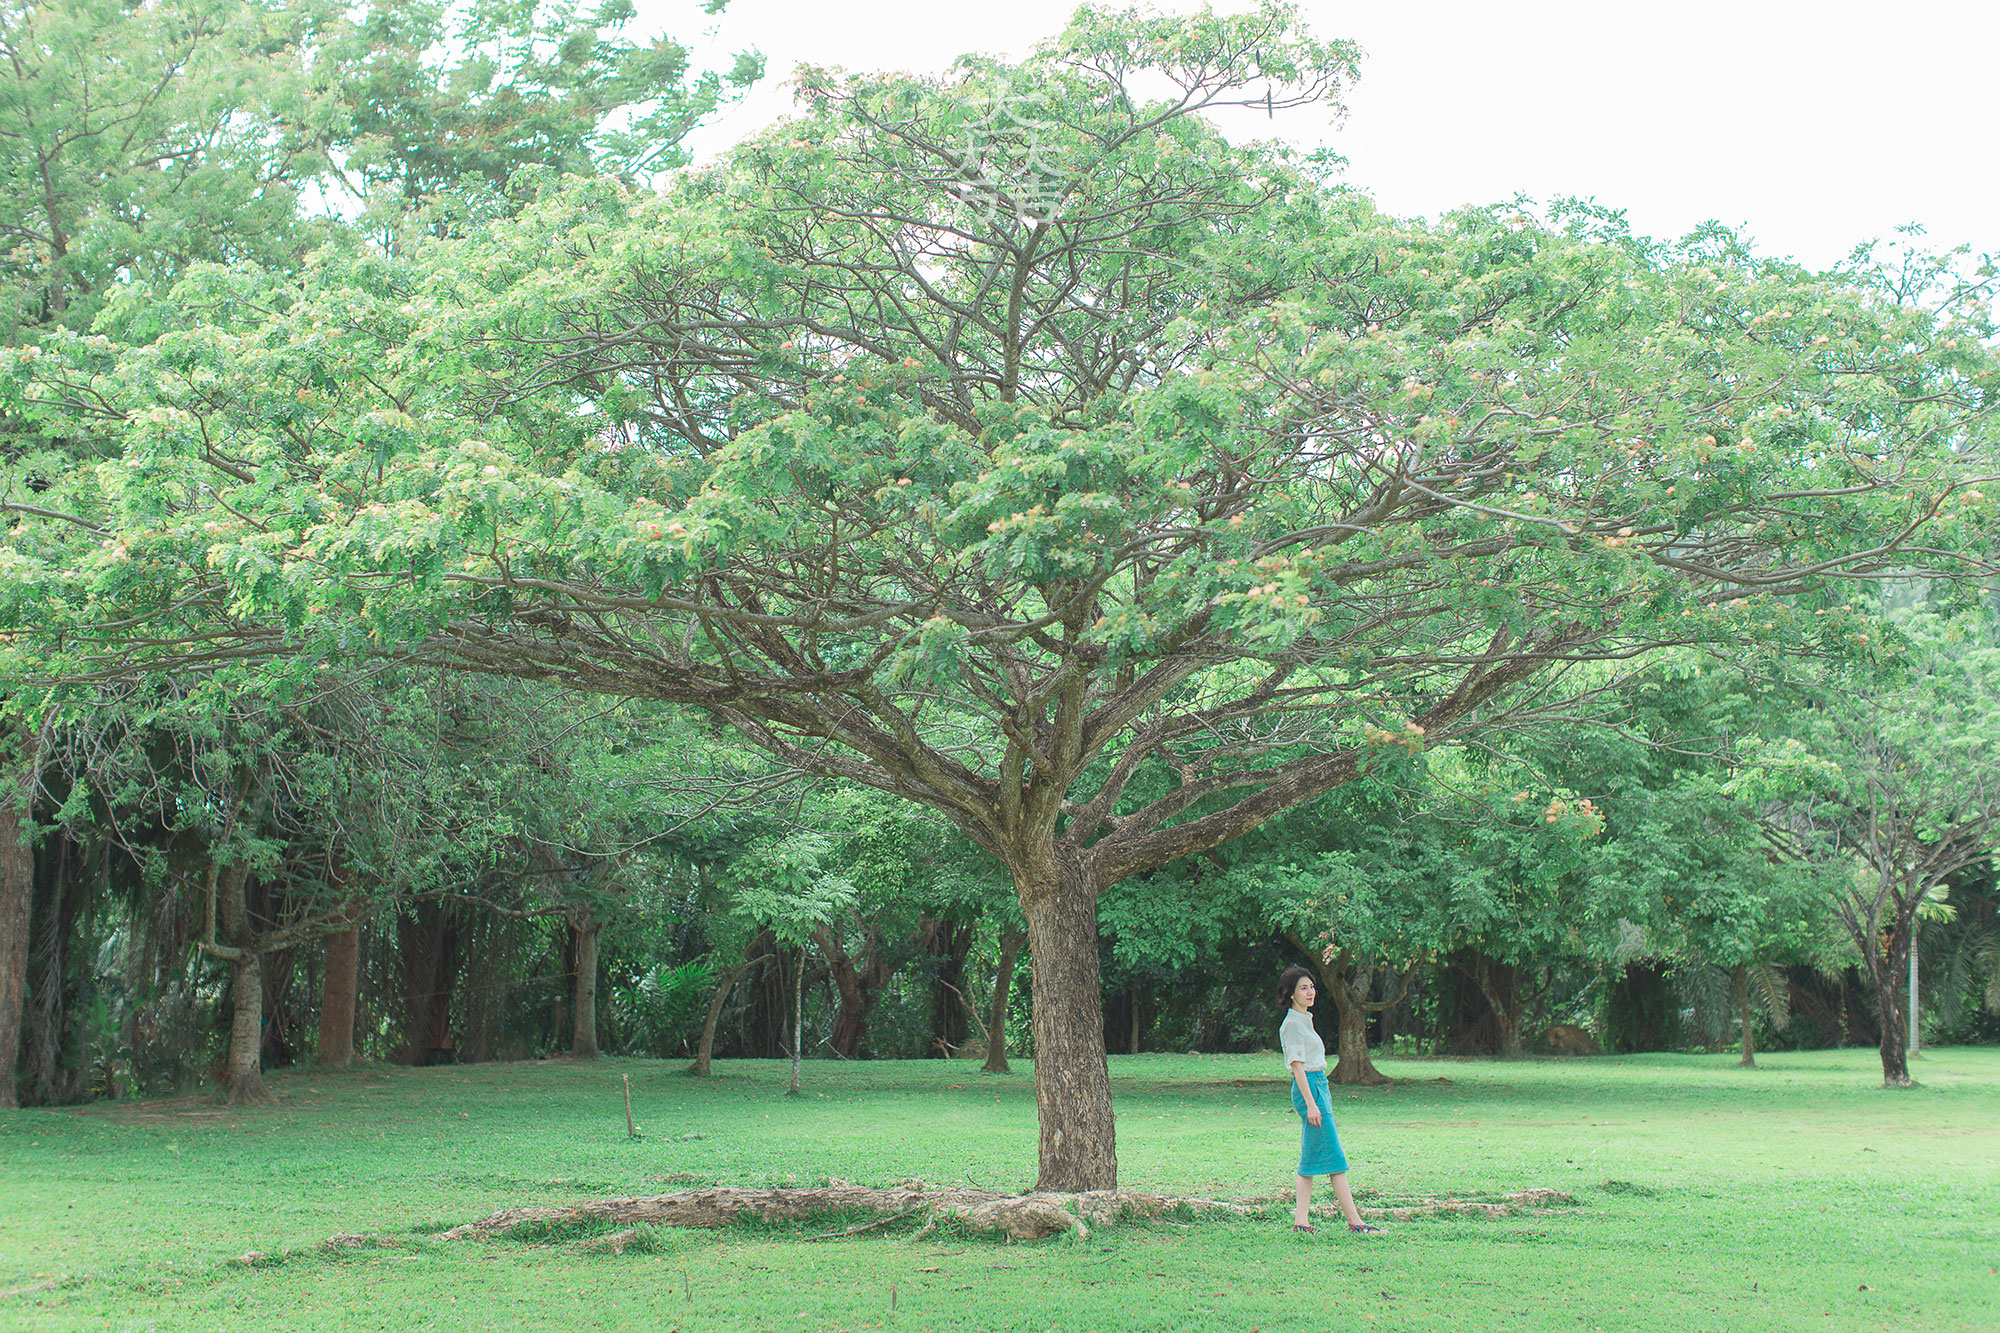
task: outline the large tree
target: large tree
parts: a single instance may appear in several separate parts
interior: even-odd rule
[[[123,434],[125,464],[70,482],[19,519],[0,558],[13,676],[75,675],[266,654],[399,652],[430,663],[701,706],[789,766],[883,790],[935,809],[1008,867],[1028,926],[1044,1187],[1104,1187],[1117,1177],[1099,998],[1096,899],[1111,883],[1227,841],[1351,779],[1384,744],[1433,744],[1559,710],[1576,661],[1630,661],[1664,644],[1815,632],[1779,600],[1830,579],[1926,562],[1910,539],[1961,484],[1991,392],[1975,291],[1943,287],[1941,314],[1864,266],[1822,278],[1753,257],[1719,234],[1663,249],[1583,209],[1544,225],[1508,207],[1403,223],[1270,146],[1230,146],[1201,116],[1220,105],[1336,110],[1354,48],[1311,39],[1275,6],[1245,16],[1145,17],[1089,12],[1019,67],[969,60],[940,80],[799,74],[801,114],[661,196],[580,182],[477,234],[432,243],[401,265],[327,263],[293,296],[238,273],[183,282],[171,330],[141,354],[2,366],[14,401]]]

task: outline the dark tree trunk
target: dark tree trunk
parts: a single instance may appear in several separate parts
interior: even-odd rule
[[[0,787],[0,1109],[17,1106],[15,1071],[20,1051],[28,967],[34,870],[33,849],[25,840],[29,830],[35,767],[32,755],[10,764]]]
[[[1741,1066],[1754,1067],[1754,1045],[1748,965],[1739,964],[1733,970],[1733,983],[1741,1024]]]
[[[404,993],[404,1044],[397,1057],[399,1063],[420,1066],[448,1062],[455,1054],[450,1033],[450,1009],[457,965],[457,931],[442,904],[423,901],[397,924]]]
[[[1007,1055],[1007,1023],[1013,976],[1021,950],[1025,946],[1027,935],[1025,929],[1010,926],[1003,931],[991,1005],[986,1026],[987,1056],[981,1072],[994,1073],[1011,1073]]]
[[[924,947],[933,965],[934,981],[931,1000],[932,1020],[932,1054],[948,1058],[956,1048],[965,1045],[968,1035],[965,964],[975,939],[975,924],[927,919],[921,925]]]
[[[597,1022],[598,943],[600,924],[586,908],[571,915],[571,924],[575,932],[573,987],[573,1025],[571,1058],[592,1059],[598,1057]]]
[[[1497,965],[1481,955],[1476,962],[1475,977],[1488,1004],[1498,1031],[1499,1054],[1504,1058],[1518,1058],[1524,1053],[1521,1037],[1522,1005],[1517,977],[1513,968],[1503,964]]]
[[[1115,1126],[1104,1047],[1096,895],[1074,868],[1065,874],[1052,864],[1015,872],[1032,962],[1034,1069],[1040,1129],[1038,1190],[1065,1192],[1114,1189],[1117,1181]]]
[[[1902,987],[1907,971],[1910,927],[1915,923],[1900,918],[1914,913],[1899,912],[1885,948],[1879,941],[1869,954],[1871,970],[1878,994],[1880,1027],[1879,1049],[1884,1085],[1890,1087],[1912,1087],[1908,1070],[1906,1041],[1905,998]]]
[[[330,1068],[348,1068],[353,1062],[356,1003],[358,988],[360,931],[358,925],[326,935],[317,1063]]]
[[[868,1024],[882,989],[893,974],[872,931],[864,936],[862,962],[857,965],[842,943],[837,927],[829,926],[813,931],[813,940],[820,950],[834,987],[837,1002],[836,1017],[827,1044],[838,1055],[852,1060],[864,1056]]]

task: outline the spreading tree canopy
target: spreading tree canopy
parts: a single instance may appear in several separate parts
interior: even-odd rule
[[[393,259],[329,256],[297,286],[239,268],[184,280],[158,340],[129,355],[74,341],[1,365],[10,409],[116,441],[105,463],[13,500],[0,574],[12,677],[52,681],[280,654],[378,654],[703,707],[790,767],[879,789],[937,810],[1008,867],[1030,934],[1043,1186],[1108,1187],[1116,1162],[1099,1008],[1096,899],[1109,884],[1235,838],[1393,754],[1560,712],[1565,701],[1655,648],[1755,635],[1801,642],[1829,631],[1797,602],[1830,580],[1940,564],[1982,511],[1968,469],[1994,395],[1978,276],[1854,267],[1825,277],[1753,257],[1722,233],[1663,248],[1592,209],[1471,209],[1431,223],[1386,218],[1318,161],[1222,138],[1202,113],[1228,105],[1334,114],[1357,57],[1273,6],[1239,17],[1090,13],[1018,66],[970,59],[938,79],[799,72],[799,115],[659,195],[578,179],[497,223]]]

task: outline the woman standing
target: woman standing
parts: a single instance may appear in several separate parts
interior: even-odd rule
[[[1294,966],[1282,974],[1277,998],[1286,1011],[1280,1030],[1280,1046],[1292,1078],[1292,1101],[1302,1120],[1302,1145],[1296,1185],[1295,1232],[1311,1233],[1316,1230],[1308,1219],[1313,1175],[1328,1174],[1339,1206],[1352,1233],[1378,1233],[1381,1229],[1362,1220],[1353,1201],[1348,1181],[1348,1165],[1333,1121],[1323,1042],[1313,1027],[1309,1011],[1316,997],[1316,988],[1308,968]]]

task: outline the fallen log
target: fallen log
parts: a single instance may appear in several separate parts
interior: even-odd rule
[[[662,1195],[606,1199],[566,1205],[506,1209],[442,1233],[440,1239],[501,1238],[591,1224],[632,1229],[640,1226],[719,1227],[750,1214],[764,1221],[799,1221],[844,1211],[882,1214],[882,1220],[922,1213],[926,1230],[945,1220],[1019,1239],[1038,1239],[1065,1232],[1087,1238],[1092,1226],[1104,1226],[1123,1218],[1147,1218],[1173,1214],[1250,1216],[1264,1213],[1267,1205],[1121,1191],[1003,1194],[994,1191],[909,1185],[884,1188],[834,1184],[807,1188],[710,1187]]]

